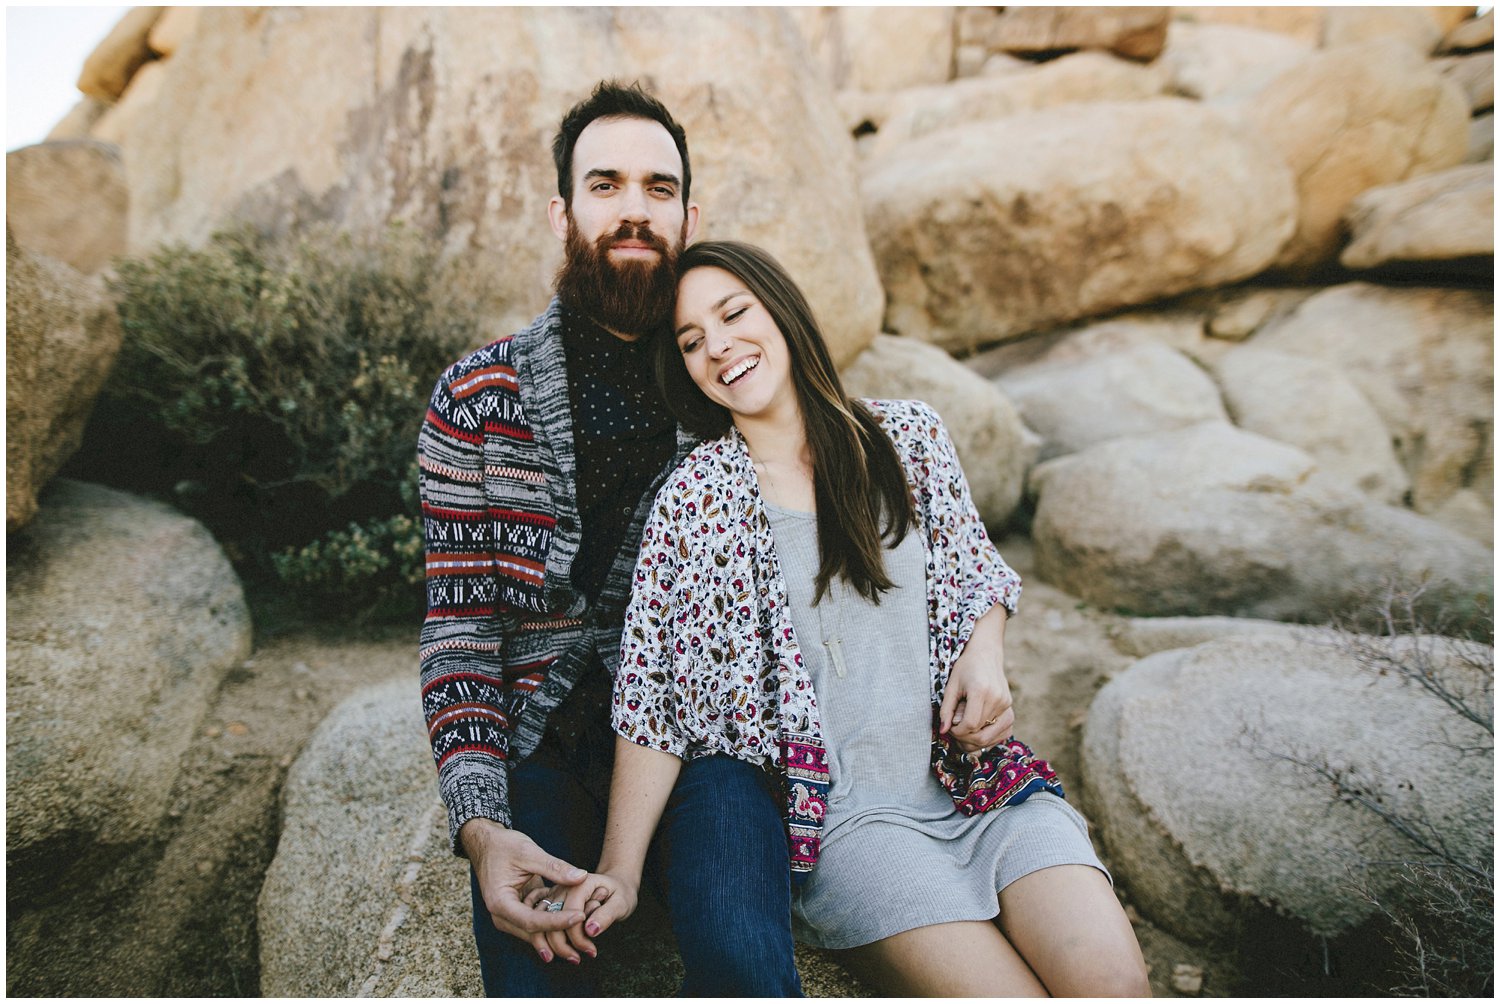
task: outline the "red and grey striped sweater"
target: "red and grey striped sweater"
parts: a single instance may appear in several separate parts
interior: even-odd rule
[[[557,300],[524,330],[478,349],[450,367],[437,382],[418,443],[419,481],[426,548],[427,611],[420,637],[422,701],[455,851],[461,853],[456,834],[465,821],[478,815],[509,825],[508,766],[535,751],[549,713],[559,705],[598,652],[612,672],[619,658],[621,625],[638,543],[655,486],[644,495],[597,604],[591,605],[571,584],[571,571],[581,540],[571,413],[561,331],[560,305]],[[677,453],[668,470],[696,443],[679,433]]]

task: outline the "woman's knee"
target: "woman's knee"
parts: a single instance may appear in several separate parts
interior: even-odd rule
[[[1131,946],[1130,951],[1123,948],[1114,952],[1094,950],[1074,954],[1070,965],[1064,968],[1065,977],[1049,973],[1048,990],[1055,996],[1084,997],[1152,997],[1148,971],[1138,950]]]
[[[776,922],[769,919],[741,916],[722,923],[708,922],[687,933],[678,930],[678,945],[685,972],[683,994],[693,996],[726,996],[771,997],[801,996],[800,980],[796,967],[795,954],[787,918]]]

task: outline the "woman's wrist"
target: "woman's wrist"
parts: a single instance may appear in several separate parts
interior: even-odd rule
[[[634,889],[638,889],[642,879],[643,865],[637,864],[633,867],[626,863],[614,861],[606,857],[602,857],[597,867],[597,873],[610,876]]]

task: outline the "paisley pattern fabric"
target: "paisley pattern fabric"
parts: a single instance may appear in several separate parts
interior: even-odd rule
[[[667,477],[648,516],[627,610],[611,722],[625,739],[684,758],[723,753],[776,770],[784,779],[793,876],[802,877],[816,864],[830,778],[816,697],[789,614],[785,582],[749,452],[737,430],[725,437],[699,446]],[[937,709],[950,671],[979,618],[999,603],[1014,615],[1021,582],[996,551],[975,509],[953,445],[936,412],[918,401],[865,401],[893,443],[912,489],[926,563],[932,705]],[[933,772],[967,815],[1017,801],[1042,785],[1061,793],[1049,766],[1018,741],[968,755],[934,734]]]

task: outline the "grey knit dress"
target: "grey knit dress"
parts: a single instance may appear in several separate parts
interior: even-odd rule
[[[1059,864],[1085,864],[1104,870],[1088,841],[1086,821],[1062,799],[1042,791],[1020,803],[971,817],[962,816],[930,770],[931,719],[925,557],[918,534],[910,531],[896,550],[885,552],[887,573],[896,585],[875,606],[836,579],[818,607],[811,606],[818,556],[815,515],[766,505],[788,593],[792,622],[817,694],[831,771],[830,797],[819,861],[793,903],[793,927],[799,941],[835,950],[867,944],[917,927],[955,921],[992,919],[999,914],[997,892],[1028,873]]]

